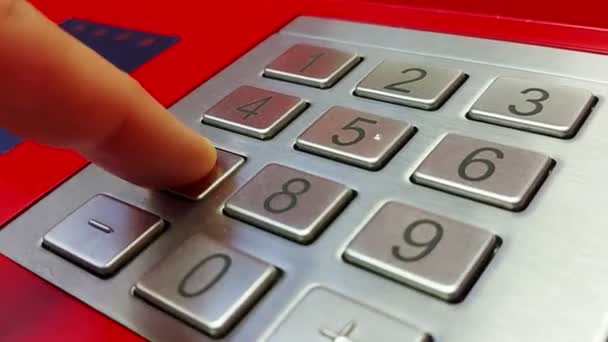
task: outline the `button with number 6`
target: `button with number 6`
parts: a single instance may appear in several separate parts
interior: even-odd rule
[[[590,111],[595,101],[593,94],[589,90],[567,86],[507,77],[501,77],[496,79],[475,103],[467,115],[471,119],[504,126],[552,136],[562,138],[568,138],[574,135]]]
[[[276,164],[269,164],[263,169],[231,198],[227,202],[224,211],[231,216],[301,243],[311,242],[346,205],[354,195],[354,191],[336,182],[284,166]]]
[[[203,122],[215,126],[260,139],[269,139],[276,135],[280,130],[304,110],[308,104],[300,98],[250,86],[241,86],[235,90],[206,112],[203,117]]]
[[[382,167],[388,160],[415,132],[415,128],[407,123],[339,106],[335,106],[330,109],[297,139],[296,146],[302,150],[368,169],[376,170]]]
[[[344,257],[347,261],[397,281],[414,287],[449,301],[458,301],[462,298],[495,249],[498,240],[496,236],[484,230],[461,223],[432,213],[395,202],[389,202],[382,207],[350,244],[345,252]]]
[[[526,150],[454,134],[447,134],[443,139],[426,158],[416,170],[412,177],[414,182],[504,208],[515,211],[523,210],[529,202],[535,192],[547,176],[554,161],[546,155]]]

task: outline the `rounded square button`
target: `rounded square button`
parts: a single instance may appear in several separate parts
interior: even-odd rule
[[[226,214],[301,243],[307,243],[313,240],[320,232],[346,205],[354,195],[352,190],[341,184],[291,168],[275,164],[269,164],[263,169],[231,198],[227,202],[224,210]]]
[[[267,291],[279,274],[279,270],[273,266],[255,258],[224,246],[199,234],[190,238],[171,255],[147,273],[135,286],[134,293],[154,305],[214,337],[220,337],[236,324],[239,318]]]
[[[474,104],[468,114],[470,119],[548,135],[560,138],[568,138],[574,136],[593,106],[595,98],[591,92],[583,89],[528,80],[506,77],[501,77],[496,79]]]
[[[380,169],[397,150],[414,134],[415,130],[413,126],[403,122],[344,107],[336,106],[330,109],[297,139],[296,147],[302,150],[368,169],[375,170]]]
[[[362,58],[356,54],[342,51],[336,49],[305,44],[298,44],[293,46],[280,56],[264,69],[264,76],[278,79],[290,82],[321,88],[328,88],[332,86],[358,63]]]
[[[517,211],[525,208],[538,188],[547,176],[554,161],[546,155],[513,147],[467,137],[455,134],[448,134],[442,140],[425,159],[413,174],[413,182],[473,199],[507,209]]]
[[[349,245],[344,255],[345,259],[352,263],[449,301],[459,301],[470,287],[477,274],[486,263],[496,246],[497,238],[487,231],[454,221],[435,214],[395,202],[389,202],[380,209]]]
[[[271,334],[260,340],[266,342],[311,342],[315,341],[340,342],[377,342],[381,341],[396,342],[431,342],[432,338],[417,328],[409,324],[369,306],[325,288],[315,287],[309,291],[285,317]]]
[[[280,130],[304,110],[307,105],[305,101],[297,97],[249,86],[241,86],[235,90],[206,112],[203,117],[203,122],[215,126],[260,139],[269,139],[276,135]]]
[[[355,95],[381,101],[428,110],[434,110],[440,107],[447,99],[466,79],[466,75],[461,70],[427,65],[412,64],[405,62],[388,60],[383,62],[362,80],[355,89]]]
[[[45,235],[43,241],[43,246],[79,265],[102,278],[111,276],[143,249],[157,236],[161,233],[166,224],[160,217],[129,204],[104,194],[100,194],[93,197],[68,216]]]

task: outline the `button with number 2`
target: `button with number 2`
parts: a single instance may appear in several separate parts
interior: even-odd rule
[[[356,87],[355,95],[381,101],[428,110],[434,110],[440,107],[459,86],[463,83],[467,76],[462,70],[428,65],[414,64],[405,62],[386,60],[363,79]]]
[[[496,247],[497,237],[487,231],[396,202],[389,202],[382,207],[348,246],[344,256],[347,261],[447,300],[454,301],[461,299],[471,285],[475,277],[486,263]]]
[[[591,92],[584,89],[567,86],[507,77],[500,77],[495,80],[476,102],[468,113],[469,118],[476,120],[561,138],[569,138],[575,134],[594,104],[595,98]]]
[[[203,117],[203,122],[263,140],[272,138],[286,125],[304,110],[308,104],[300,98],[250,86],[241,86],[235,90],[206,112]]]
[[[227,202],[225,209],[226,214],[301,243],[310,243],[346,205],[355,194],[352,190],[341,184],[291,168],[275,164],[269,164],[263,169],[231,198]]]

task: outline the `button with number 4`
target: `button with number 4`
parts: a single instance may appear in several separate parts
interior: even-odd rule
[[[568,86],[549,84],[534,81],[505,77],[501,77],[496,79],[475,103],[468,114],[469,118],[476,120],[547,135],[563,138],[572,137],[576,132],[590,111],[595,101],[593,94],[587,90]]]
[[[443,139],[426,158],[417,169],[413,176],[414,182],[515,211],[524,209],[529,202],[535,192],[545,179],[553,163],[552,159],[543,154],[454,134],[448,134]]]
[[[209,124],[250,136],[260,139],[269,139],[276,135],[279,131],[306,108],[306,102],[300,98],[262,89],[249,86],[241,86],[235,90],[210,109],[203,115],[203,122]]]
[[[497,241],[496,236],[484,230],[461,223],[415,208],[395,202],[389,202],[382,207],[348,246],[344,256],[347,261],[434,295],[449,301],[456,301],[462,298],[495,249]]]
[[[292,47],[266,67],[264,71],[264,76],[319,88],[328,88],[332,86],[358,63],[362,58],[356,54],[331,48],[316,46],[305,44],[297,44]]]
[[[270,164],[263,169],[231,198],[227,202],[225,209],[226,214],[299,242],[306,243],[312,241],[329,222],[343,209],[353,196],[353,191],[341,184],[297,170],[276,164]]]
[[[461,70],[427,65],[422,65],[396,61],[384,61],[358,84],[355,90],[355,94],[362,97],[428,110],[434,110],[441,106],[447,99],[466,79],[466,75]]]
[[[415,130],[413,126],[403,122],[344,107],[336,106],[330,109],[297,139],[296,146],[300,149],[368,169],[380,169],[396,151],[414,134]]]

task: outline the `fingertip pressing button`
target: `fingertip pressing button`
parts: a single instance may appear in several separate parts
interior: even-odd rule
[[[226,179],[232,174],[244,163],[245,159],[238,155],[219,149],[217,149],[217,159],[215,167],[212,170],[206,177],[197,182],[190,184],[169,189],[168,191],[174,194],[192,201],[197,201],[202,199],[221,184]]]

